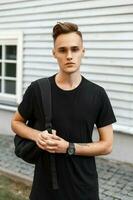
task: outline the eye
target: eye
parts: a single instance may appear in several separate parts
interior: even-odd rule
[[[66,50],[64,48],[60,48],[58,51],[61,53],[64,53]]]
[[[72,51],[75,52],[79,51],[79,48],[78,47],[74,47],[73,46]]]

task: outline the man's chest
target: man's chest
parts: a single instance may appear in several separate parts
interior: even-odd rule
[[[52,99],[52,110],[53,118],[60,120],[65,120],[69,119],[71,121],[81,121],[91,120],[95,121],[95,119],[97,115],[99,107],[98,108],[97,98],[95,95],[91,95],[82,93],[81,94],[69,95],[61,95],[55,94]]]

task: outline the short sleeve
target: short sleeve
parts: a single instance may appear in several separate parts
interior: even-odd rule
[[[102,88],[99,95],[99,102],[100,100],[99,104],[100,106],[96,121],[96,124],[97,128],[103,127],[111,124],[115,122],[116,122],[116,120],[111,104],[109,99],[104,89]]]
[[[32,83],[27,89],[24,94],[23,96],[23,100],[22,101],[18,107],[18,110],[22,117],[27,120],[32,118],[33,110],[33,97],[34,99],[33,94],[33,88]]]

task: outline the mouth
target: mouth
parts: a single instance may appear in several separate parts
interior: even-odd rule
[[[68,62],[64,65],[72,65],[76,63],[70,62]]]

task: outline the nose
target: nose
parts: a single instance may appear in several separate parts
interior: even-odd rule
[[[67,56],[67,60],[72,60],[72,52],[70,51],[68,51]]]

